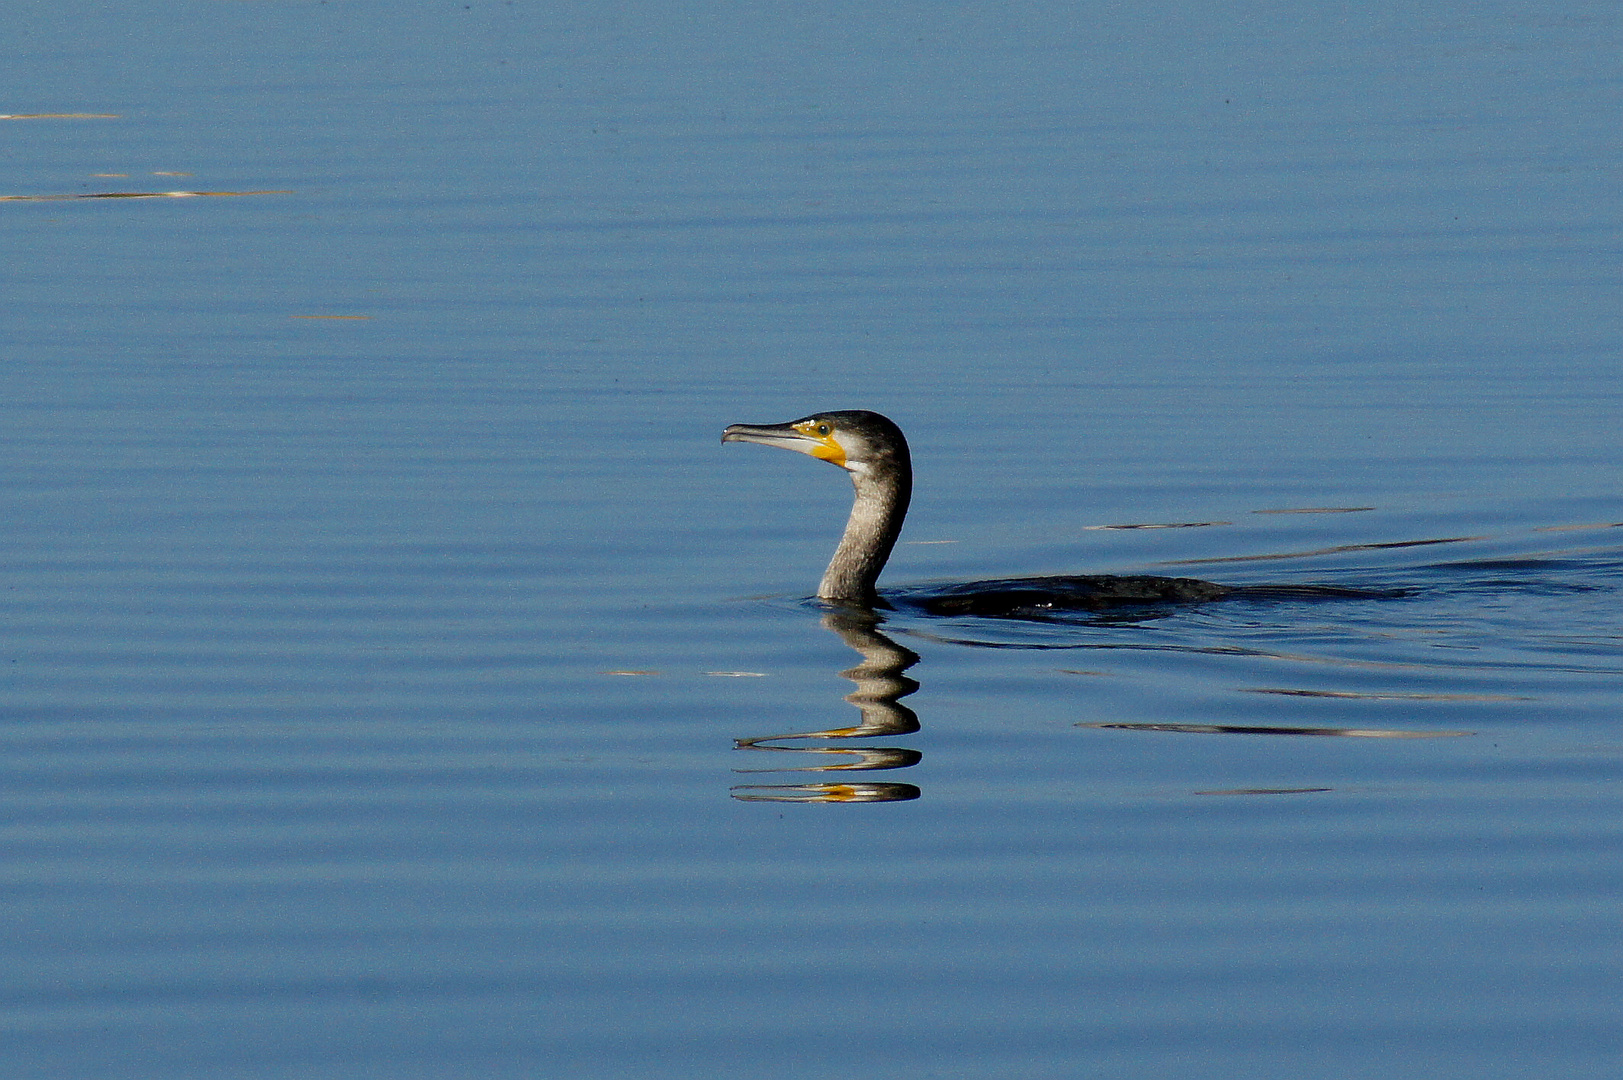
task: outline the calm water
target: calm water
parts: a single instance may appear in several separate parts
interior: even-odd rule
[[[3,139],[4,483],[0,730],[0,1053],[15,1078],[803,1077],[863,1069],[898,1077],[1614,1077],[1623,1066],[1623,705],[1619,128],[1623,18],[1612,4],[1131,5],[600,6],[473,3],[58,5],[10,21]],[[1316,583],[1400,593],[1368,599],[1237,601],[1129,620],[841,619],[808,601],[850,501],[845,478],[808,458],[716,441],[727,422],[777,422],[829,407],[881,409],[909,431],[920,482],[889,584],[1082,571],[1168,572],[1242,584]]]

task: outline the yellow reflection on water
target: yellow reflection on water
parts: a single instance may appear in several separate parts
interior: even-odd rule
[[[743,785],[732,788],[733,798],[744,801],[823,803],[893,802],[917,799],[921,790],[914,785],[895,783],[859,783],[855,784],[764,785]]]

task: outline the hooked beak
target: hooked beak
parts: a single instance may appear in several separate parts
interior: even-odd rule
[[[830,434],[818,434],[807,420],[792,423],[772,425],[735,424],[726,428],[722,436],[722,442],[747,442],[793,450],[847,468],[845,450]]]
[[[804,434],[788,424],[762,425],[735,424],[726,428],[722,436],[721,442],[746,442],[779,447],[809,454],[815,446],[820,445],[820,441]]]

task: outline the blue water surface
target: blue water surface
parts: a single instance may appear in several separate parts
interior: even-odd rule
[[[3,35],[0,456],[0,1058],[14,1078],[806,1077],[860,1070],[909,1077],[1609,1078],[1619,1070],[1623,786],[1620,207],[1620,12],[1602,2],[1140,5],[374,3],[22,4]],[[716,442],[723,427],[847,407],[882,410],[908,431],[918,476],[911,519],[883,581],[895,587],[1029,574],[1150,571],[1246,585],[1329,584],[1369,596],[1231,602],[1117,618],[937,619],[899,610],[856,627],[809,600],[850,502],[846,479],[811,459]]]

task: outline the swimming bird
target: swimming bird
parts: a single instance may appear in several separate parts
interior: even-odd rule
[[[850,474],[855,488],[854,503],[845,531],[819,586],[818,598],[835,604],[869,609],[890,606],[875,586],[902,528],[911,497],[912,471],[908,444],[900,428],[886,416],[863,409],[817,413],[788,423],[772,425],[733,424],[724,430],[722,442],[747,442],[793,450],[836,465]],[[1136,606],[1207,602],[1232,596],[1241,590],[1197,579],[1148,575],[1082,575],[980,581],[896,594],[897,601],[935,614],[1035,618],[1067,610],[1095,611]]]

